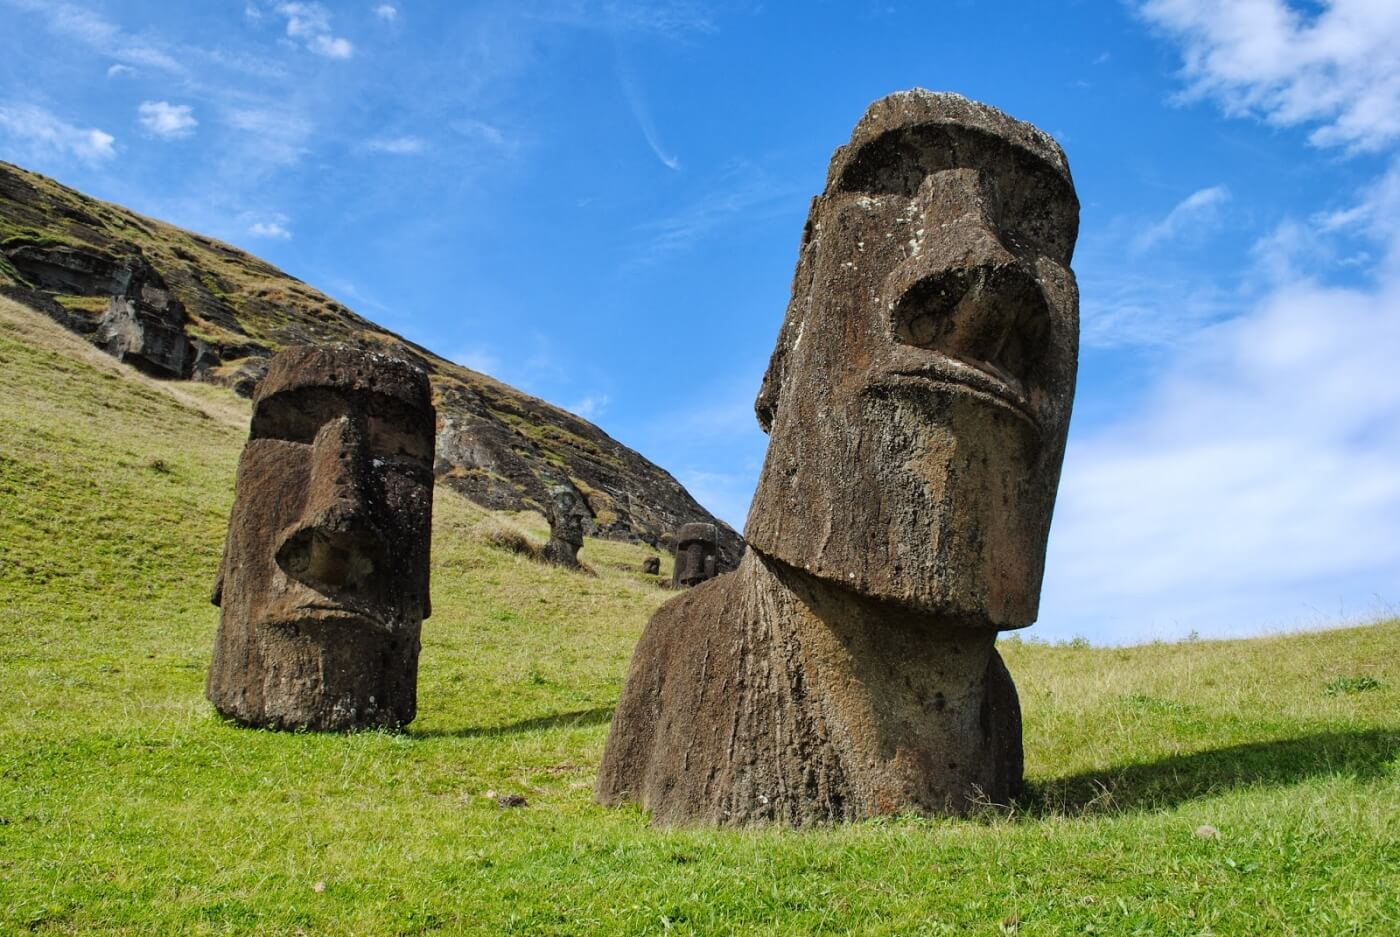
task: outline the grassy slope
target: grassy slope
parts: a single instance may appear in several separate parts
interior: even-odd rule
[[[411,933],[925,933],[1380,934],[1400,932],[1400,623],[1275,639],[1103,649],[1006,643],[1006,657],[1022,691],[1033,801],[1019,814],[953,822],[900,819],[811,832],[652,831],[638,812],[593,806],[590,785],[631,647],[649,612],[667,596],[633,572],[646,552],[630,545],[591,540],[583,551],[597,578],[550,569],[485,545],[472,530],[488,514],[444,489],[436,501],[433,618],[426,622],[419,718],[407,735],[283,735],[236,729],[216,720],[201,693],[217,611],[207,603],[246,423],[246,405],[214,387],[161,385],[139,378],[38,316],[0,302],[0,931]],[[1371,676],[1380,688],[1328,694],[1329,682]],[[524,792],[529,807],[502,811],[488,792]],[[1219,840],[1194,836],[1201,823],[1219,828]]]

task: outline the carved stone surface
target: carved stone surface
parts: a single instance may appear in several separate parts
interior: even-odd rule
[[[548,561],[569,568],[579,568],[577,555],[583,544],[583,519],[587,513],[576,493],[571,487],[560,485],[550,488],[547,517],[550,527],[550,538],[541,555]]]
[[[716,525],[700,522],[694,522],[682,526],[676,533],[676,558],[673,572],[672,585],[677,588],[694,586],[717,576],[717,553],[718,531]]]
[[[284,729],[342,730],[402,726],[414,719],[421,621],[429,615],[429,555],[433,490],[434,413],[426,376],[413,365],[387,356],[341,347],[295,346],[275,355],[255,394],[250,437],[239,462],[235,496],[214,603],[223,607],[206,692],[222,714],[243,724]]]
[[[658,575],[660,571],[660,558],[655,556],[651,556],[644,559],[642,566],[642,570],[645,574],[652,575]]]
[[[915,90],[876,101],[832,159],[825,189],[813,202],[804,233],[789,306],[755,409],[771,440],[745,534],[750,547],[736,572],[708,581],[661,607],[642,635],[614,719],[596,790],[600,802],[638,801],[662,823],[807,824],[903,812],[954,813],[1015,797],[1021,786],[1021,725],[1015,686],[994,648],[997,631],[1029,625],[1036,618],[1048,529],[1060,472],[1077,368],[1078,298],[1070,261],[1078,225],[1078,203],[1063,153],[1049,136],[992,108],[952,95]]]

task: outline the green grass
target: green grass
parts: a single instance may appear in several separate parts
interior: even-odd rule
[[[631,649],[650,611],[668,596],[637,571],[646,549],[590,539],[581,555],[597,575],[569,574],[486,544],[476,530],[491,514],[440,488],[435,507],[433,617],[425,623],[418,719],[406,733],[326,736],[245,731],[217,720],[201,694],[217,613],[208,601],[247,420],[246,405],[213,386],[158,384],[115,364],[55,326],[0,299],[0,933],[615,934],[1394,934],[1400,922],[1400,623],[1268,639],[1112,648],[1002,643],[1023,698],[1031,797],[1016,809],[967,820],[895,819],[813,831],[652,830],[638,811],[594,806],[590,786]],[[541,518],[494,516],[543,540]],[[492,795],[522,793],[528,806],[502,810]]]

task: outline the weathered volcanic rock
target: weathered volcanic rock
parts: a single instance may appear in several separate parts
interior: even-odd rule
[[[806,824],[902,812],[955,813],[1016,796],[1021,784],[1021,726],[1015,686],[993,647],[998,630],[1028,626],[1036,617],[1047,535],[1063,454],[1077,367],[1078,298],[1069,265],[1078,225],[1078,204],[1063,153],[1050,137],[985,105],[955,95],[913,91],[876,101],[832,160],[825,189],[814,201],[803,235],[791,300],[755,409],[771,440],[746,531],[749,549],[737,571],[706,582],[659,609],[642,636],[614,719],[596,790],[602,803],[637,800],[660,822]]]
[[[436,467],[438,480],[491,509],[547,511],[551,486],[570,485],[585,505],[584,534],[661,545],[667,533],[692,520],[717,524],[719,568],[733,569],[743,549],[737,533],[704,510],[673,477],[588,422],[483,375],[449,362],[383,329],[267,263],[225,244],[90,198],[39,175],[0,162],[0,293],[36,308],[77,333],[155,374],[217,383],[250,397],[278,349],[297,344],[340,344],[388,353],[416,364],[429,375],[440,420]],[[144,285],[157,285],[165,297],[147,295]]]
[[[185,333],[187,318],[183,305],[173,297],[157,273],[142,263],[128,268],[128,277],[122,291],[109,299],[106,312],[99,323],[94,341],[100,347],[118,359],[156,376],[180,379],[188,379],[195,367],[197,346]]]
[[[414,719],[421,622],[429,613],[429,555],[433,490],[434,415],[426,375],[405,361],[349,348],[297,346],[275,356],[255,398],[250,437],[239,463],[234,502],[214,601],[223,611],[207,684],[207,696],[222,714],[243,724],[284,729],[338,730],[402,726]]]

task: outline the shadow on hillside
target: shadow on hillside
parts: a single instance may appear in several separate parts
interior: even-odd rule
[[[1383,775],[1386,763],[1400,756],[1400,730],[1373,730],[1367,731],[1322,733],[1296,738],[1242,744],[1170,757],[1149,763],[1126,765],[1039,782],[1030,782],[1022,807],[1029,816],[1096,814],[1158,809],[1240,788],[1287,785],[1322,776],[1352,776],[1365,780]]]
[[[543,716],[498,726],[466,727],[458,729],[431,729],[419,732],[410,730],[410,734],[422,738],[461,738],[492,737],[527,733],[532,731],[597,725],[610,721],[614,710],[613,705]]]

